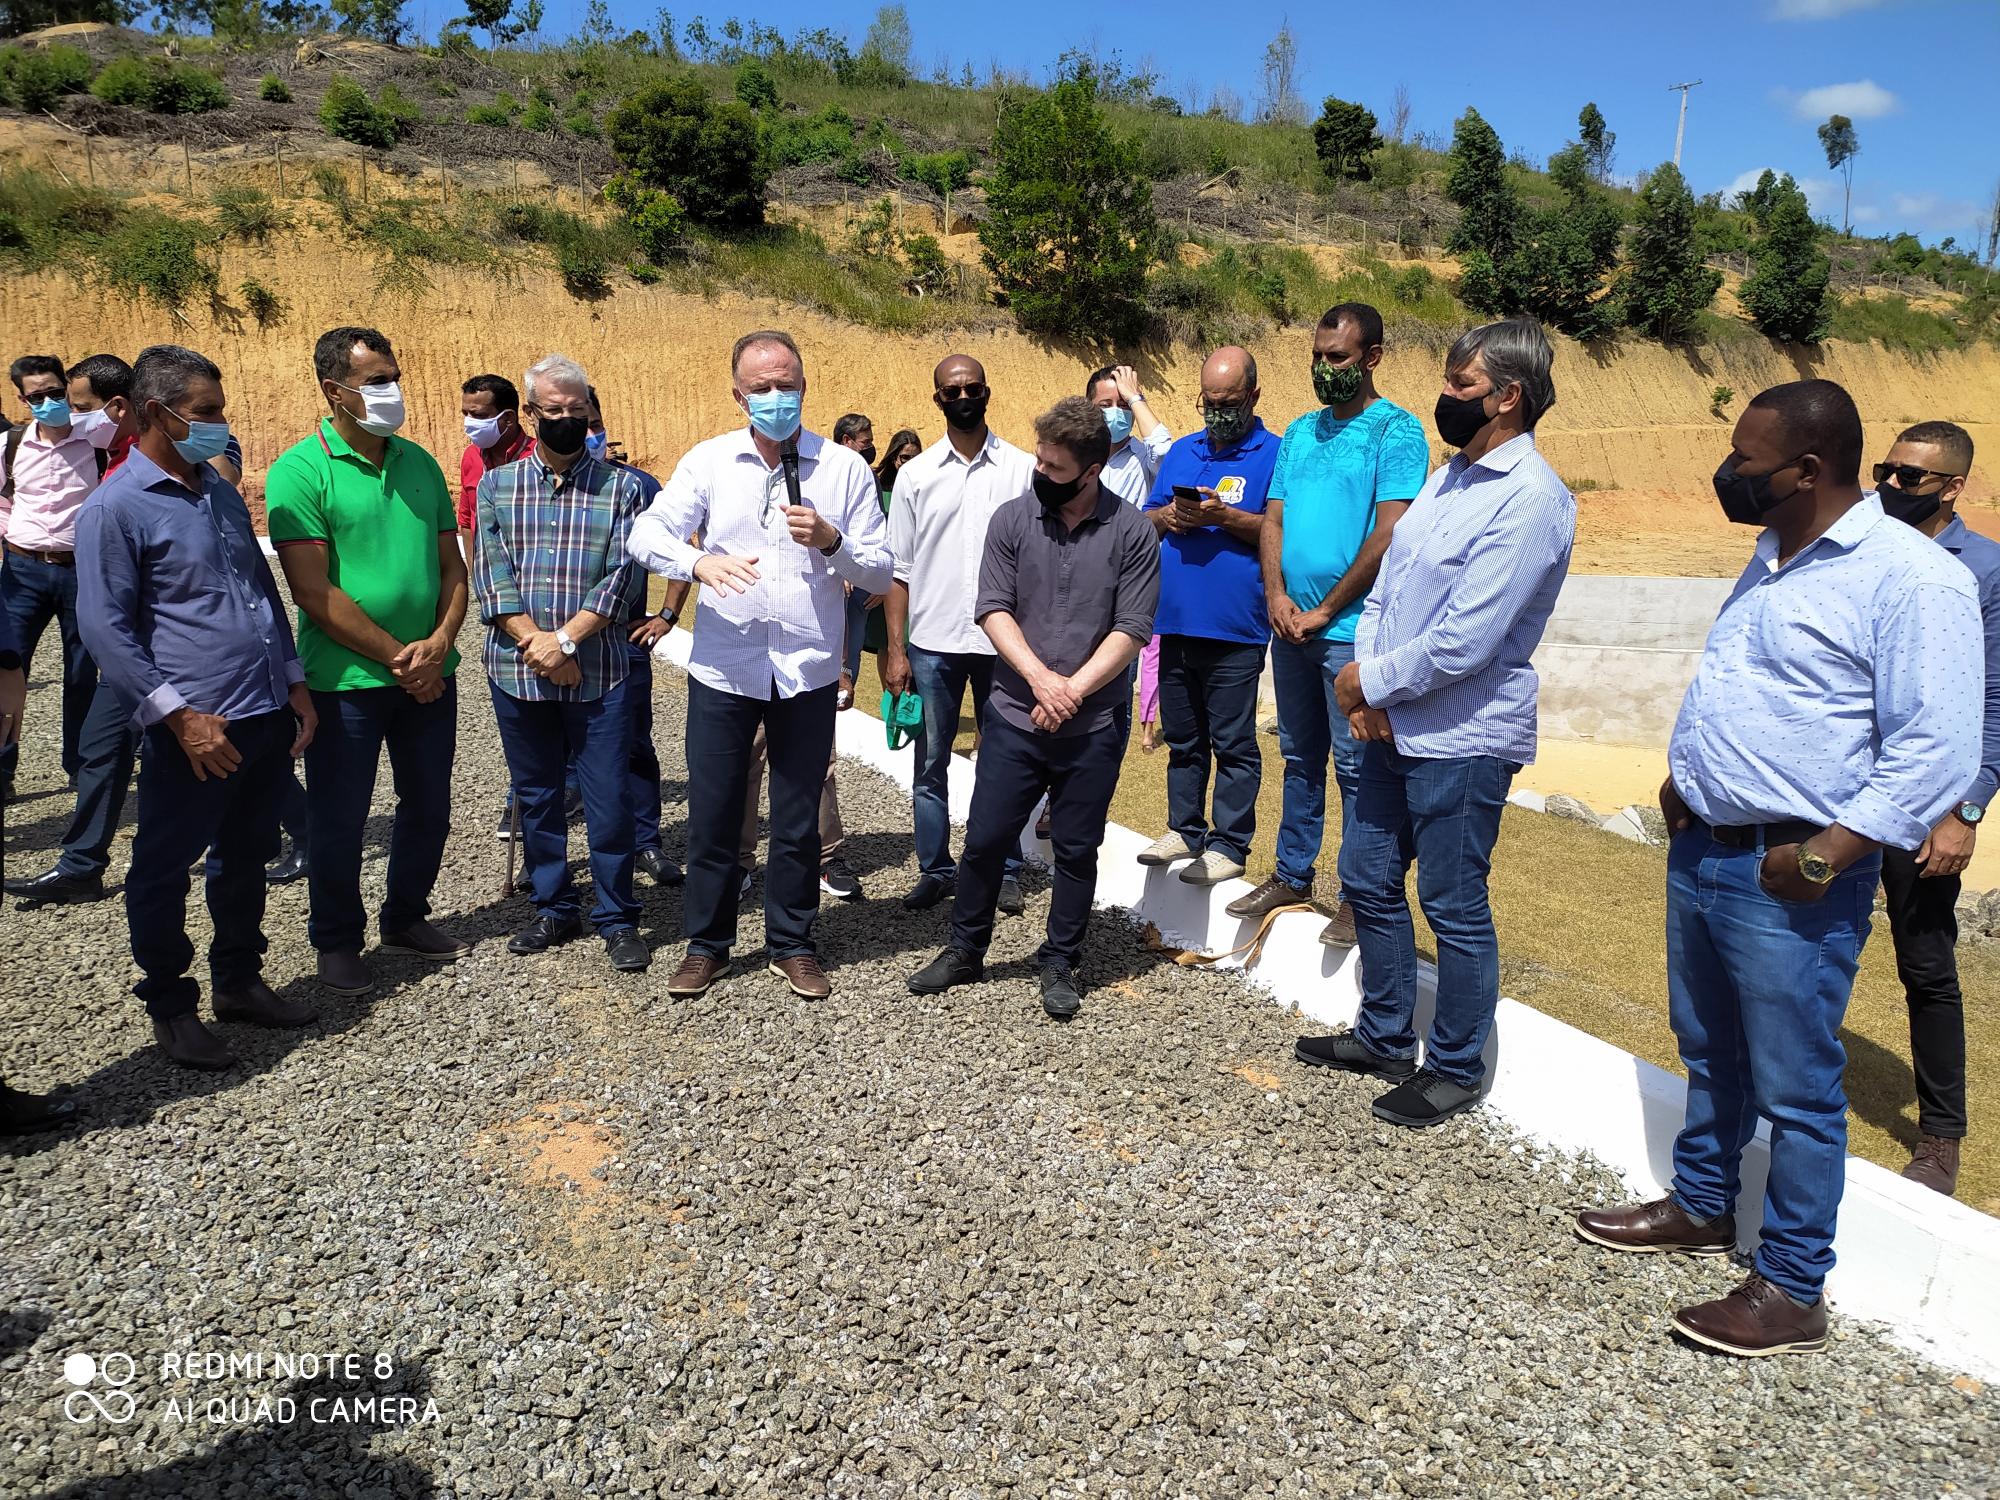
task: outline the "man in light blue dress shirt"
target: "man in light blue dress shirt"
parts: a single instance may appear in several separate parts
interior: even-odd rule
[[[1484,325],[1465,334],[1449,353],[1435,415],[1440,436],[1460,453],[1430,476],[1394,531],[1355,635],[1355,658],[1334,677],[1335,697],[1355,736],[1367,740],[1355,800],[1338,857],[1342,891],[1354,910],[1362,964],[1363,1001],[1353,1031],[1297,1043],[1300,1061],[1379,1077],[1397,1085],[1374,1102],[1375,1116],[1409,1128],[1433,1125],[1477,1103],[1487,1067],[1482,1056],[1497,1008],[1499,963],[1486,879],[1511,778],[1535,756],[1537,679],[1530,661],[1567,572],[1575,527],[1575,500],[1534,444],[1533,428],[1555,400],[1551,346],[1538,324],[1524,319]],[[1405,880],[1413,858],[1418,866],[1418,894],[1438,948],[1437,1002],[1420,1070],[1414,1028],[1418,966]]]
[[[1885,512],[1858,484],[1863,428],[1851,397],[1831,381],[1797,381],[1755,397],[1734,431],[1733,450],[1714,480],[1730,519],[1765,526],[1754,556],[1720,613],[1676,723],[1660,802],[1670,830],[1667,927],[1670,1018],[1688,1076],[1687,1109],[1668,1198],[1579,1215],[1578,1233],[1611,1249],[1725,1255],[1735,1249],[1740,1158],[1760,1115],[1771,1121],[1770,1169],[1753,1274],[1730,1295],[1677,1311],[1673,1327],[1701,1345],[1743,1356],[1819,1350],[1828,1338],[1824,1295],[1845,1171],[1844,1052],[1838,1034],[1869,925],[1884,848],[1917,849],[1978,773],[1984,673],[1982,629],[1973,578],[1961,562]]]

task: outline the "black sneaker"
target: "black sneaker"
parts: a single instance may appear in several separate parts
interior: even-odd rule
[[[1371,1110],[1377,1118],[1408,1128],[1424,1128],[1436,1125],[1477,1104],[1481,1096],[1478,1089],[1465,1087],[1424,1068],[1375,1101]]]
[[[1082,987],[1075,970],[1063,964],[1051,964],[1042,970],[1040,980],[1043,1007],[1046,1014],[1053,1019],[1068,1020],[1080,1012],[1082,1000]]]
[[[920,911],[930,909],[953,893],[954,879],[926,873],[920,876],[917,882],[901,899],[902,908],[909,911]]]
[[[501,805],[496,831],[496,839],[503,842],[507,841],[513,836],[513,810],[511,802]]]
[[[1022,915],[1025,910],[1025,901],[1023,892],[1017,879],[1011,876],[1003,877],[999,890],[997,904],[999,912],[1012,916]]]
[[[1310,1066],[1325,1067],[1377,1077],[1398,1084],[1417,1073],[1416,1060],[1390,1058],[1375,1054],[1351,1030],[1322,1037],[1302,1038],[1295,1044],[1295,1059]]]
[[[842,900],[851,901],[862,899],[863,891],[860,881],[842,857],[836,856],[823,864],[819,874],[819,887],[822,892]]]
[[[602,939],[611,967],[621,972],[642,972],[650,966],[650,952],[644,941],[633,927],[613,927],[603,932]]]
[[[929,964],[907,979],[907,987],[911,993],[921,995],[940,994],[958,985],[980,982],[984,976],[982,959],[958,948],[946,948]]]
[[[509,939],[507,946],[510,952],[519,955],[536,954],[572,940],[581,935],[583,928],[581,917],[575,914],[560,917],[539,914],[525,927]]]

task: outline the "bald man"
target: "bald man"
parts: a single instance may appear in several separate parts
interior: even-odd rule
[[[990,392],[982,364],[969,356],[953,353],[935,367],[933,398],[947,424],[946,436],[906,464],[897,476],[889,527],[895,577],[884,604],[887,641],[880,660],[884,688],[899,694],[915,690],[923,704],[922,722],[916,739],[912,799],[919,878],[901,902],[908,911],[929,909],[954,892],[957,868],[951,852],[947,792],[949,759],[967,686],[971,688],[976,722],[984,717],[993,679],[996,648],[975,620],[973,609],[989,523],[1001,506],[1033,492],[1034,458],[993,434],[985,421]],[[1004,866],[999,910],[1018,915],[1025,905],[1018,881],[1021,862],[1017,848]]]
[[[1144,509],[1161,539],[1161,576],[1157,631],[1160,642],[1160,718],[1169,753],[1167,773],[1168,831],[1138,856],[1142,865],[1166,866],[1186,859],[1180,880],[1204,887],[1243,875],[1253,834],[1262,763],[1256,737],[1258,690],[1270,634],[1259,557],[1266,499],[1281,443],[1255,413],[1260,394],[1255,361],[1246,350],[1231,345],[1211,353],[1200,372],[1203,430],[1177,441],[1164,457]]]

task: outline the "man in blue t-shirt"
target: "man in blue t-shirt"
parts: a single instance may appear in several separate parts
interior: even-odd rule
[[[1430,451],[1417,418],[1378,395],[1373,378],[1384,351],[1380,312],[1365,303],[1345,303],[1328,310],[1314,332],[1310,375],[1322,409],[1297,417],[1285,434],[1270,487],[1261,544],[1262,580],[1272,634],[1272,658],[1285,776],[1275,875],[1227,908],[1229,915],[1255,919],[1275,908],[1309,899],[1322,840],[1329,752],[1340,793],[1343,834],[1358,784],[1362,748],[1334,700],[1334,677],[1354,656],[1355,629],[1395,524],[1427,480]],[[1328,945],[1351,946],[1357,941],[1352,910],[1343,899],[1320,936]]]
[[[1255,414],[1259,392],[1254,358],[1233,345],[1212,353],[1201,370],[1202,431],[1177,441],[1163,459],[1144,509],[1162,538],[1160,603],[1155,627],[1160,640],[1160,715],[1169,750],[1167,781],[1169,830],[1139,856],[1141,864],[1162,866],[1191,858],[1180,879],[1202,887],[1243,875],[1252,837],[1262,768],[1256,730],[1258,691],[1270,629],[1260,572],[1259,549],[1267,494],[1280,443]],[[1212,820],[1207,814],[1211,762],[1215,771]]]

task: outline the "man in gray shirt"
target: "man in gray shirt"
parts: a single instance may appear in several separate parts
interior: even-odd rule
[[[1150,523],[1097,482],[1111,447],[1100,410],[1082,398],[1067,398],[1038,418],[1034,494],[1009,501],[994,514],[987,532],[974,615],[999,654],[982,732],[973,800],[959,870],[949,947],[907,982],[912,993],[933,994],[982,978],[1006,858],[1041,796],[1050,795],[1054,880],[1047,938],[1037,955],[1044,1009],[1052,1018],[1067,1019],[1080,1010],[1081,990],[1076,969],[1094,896],[1097,856],[1125,742],[1113,718],[1130,685],[1125,671],[1152,633],[1159,592],[1158,540]]]

